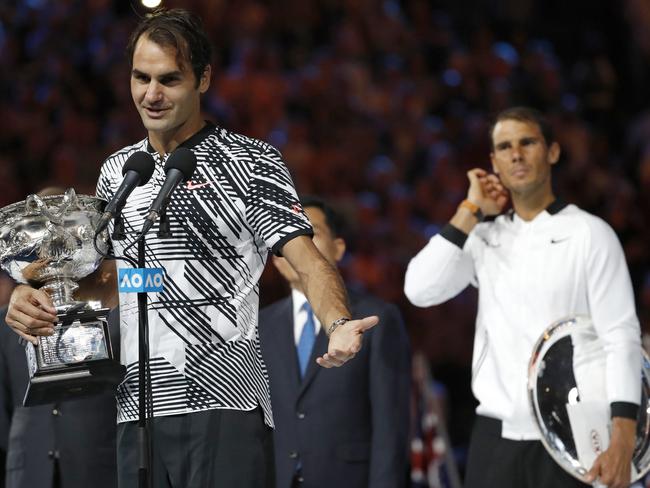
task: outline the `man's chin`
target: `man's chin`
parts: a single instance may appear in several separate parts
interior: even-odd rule
[[[521,196],[525,196],[535,191],[538,186],[533,182],[519,182],[516,184],[512,184],[510,187],[506,187],[511,194],[515,194]]]
[[[141,116],[142,122],[146,130],[151,131],[164,131],[168,129],[169,124],[166,120],[160,119],[152,119],[146,116]]]

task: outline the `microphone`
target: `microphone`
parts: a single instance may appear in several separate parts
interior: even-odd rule
[[[130,155],[123,167],[122,172],[124,177],[121,184],[105,208],[103,213],[99,220],[94,234],[97,235],[105,229],[110,221],[121,211],[128,197],[137,186],[141,186],[147,183],[150,179],[154,171],[155,165],[153,158],[149,153],[142,151],[137,151]]]
[[[195,171],[196,165],[196,158],[193,152],[186,148],[181,147],[173,151],[165,165],[164,170],[167,176],[160,191],[151,205],[149,209],[149,213],[145,220],[141,233],[141,235],[149,231],[153,224],[165,209],[170,199],[173,192],[180,183],[189,179]]]

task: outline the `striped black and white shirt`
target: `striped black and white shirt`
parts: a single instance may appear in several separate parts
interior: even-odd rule
[[[148,307],[153,407],[154,417],[216,409],[251,410],[261,405],[268,425],[273,426],[266,368],[261,358],[257,329],[260,279],[269,251],[278,252],[286,242],[299,235],[310,235],[312,230],[299,202],[289,173],[278,151],[267,143],[236,134],[208,123],[203,129],[181,145],[194,151],[198,165],[190,181],[176,189],[167,208],[172,237],[157,238],[157,223],[146,237],[146,267],[164,268],[164,292],[148,294]],[[142,227],[149,207],[165,180],[164,164],[146,139],[113,154],[103,163],[97,188],[97,197],[109,200],[122,182],[122,166],[134,151],[149,151],[158,163],[150,182],[132,191],[122,212],[128,239],[112,242],[116,255],[121,255]],[[127,376],[118,389],[118,422],[138,420],[138,315],[136,294],[120,294],[121,331],[121,362],[127,366]],[[118,260],[118,267],[130,266]],[[135,256],[135,247],[127,252]]]

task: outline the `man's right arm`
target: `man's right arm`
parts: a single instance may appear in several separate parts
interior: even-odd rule
[[[496,175],[490,175],[484,170],[476,168],[468,172],[469,187],[466,200],[459,207],[449,222],[410,262],[406,271],[404,290],[406,296],[414,305],[423,307],[439,304],[455,296],[468,286],[474,277],[474,264],[470,254],[462,251],[469,234],[478,223],[477,209],[484,215],[495,215],[501,212],[507,201],[507,193]]]
[[[37,344],[36,336],[53,335],[54,325],[57,320],[56,310],[50,296],[45,292],[27,285],[19,285],[14,290],[11,296],[6,317],[6,322],[18,335],[31,342]],[[80,281],[80,290],[75,296],[82,300],[100,300],[104,306],[111,308],[117,305],[117,297],[116,274],[114,261],[104,261],[100,267],[94,273]]]
[[[411,303],[420,307],[425,307],[440,304],[454,297],[469,285],[474,275],[474,267],[471,255],[462,250],[462,243],[468,236],[449,223],[440,233],[433,237],[421,251],[409,262],[405,277],[404,290],[405,294]]]

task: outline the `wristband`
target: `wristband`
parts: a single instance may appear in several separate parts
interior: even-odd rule
[[[327,330],[327,335],[328,337],[341,325],[351,320],[350,318],[345,317],[341,317],[333,322],[329,327]]]
[[[477,222],[482,222],[485,218],[483,213],[481,210],[480,206],[477,205],[466,199],[460,203],[459,208],[465,208],[469,210],[475,217],[479,221]]]

